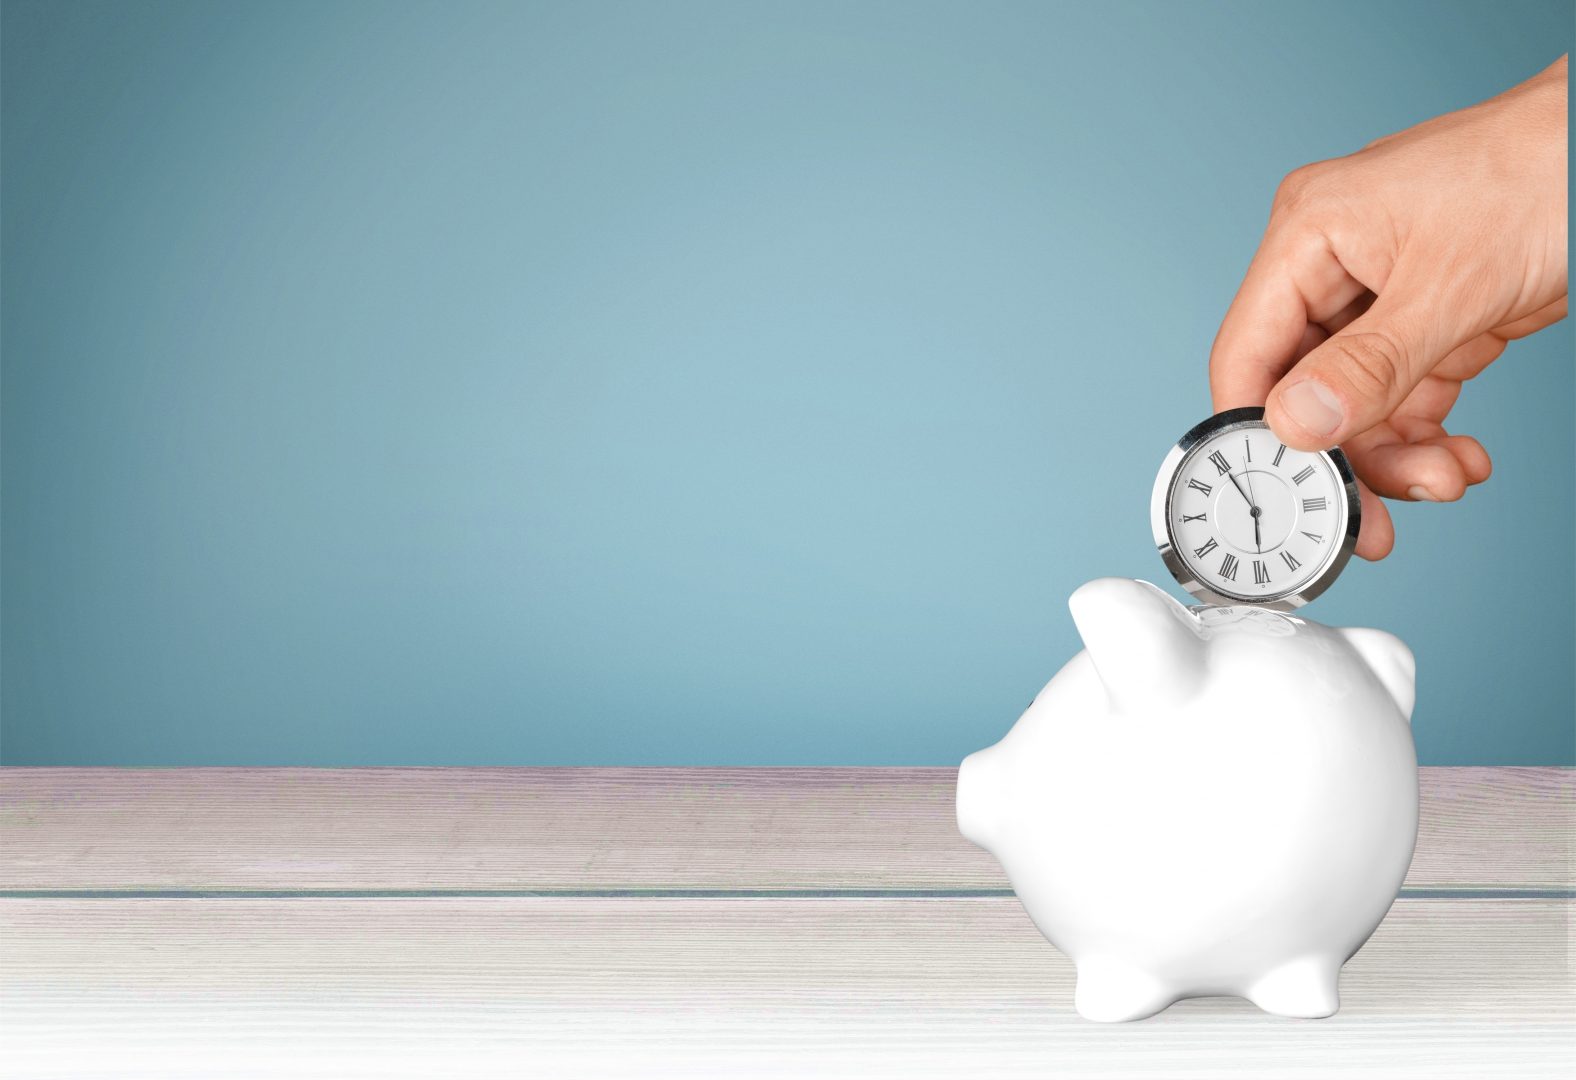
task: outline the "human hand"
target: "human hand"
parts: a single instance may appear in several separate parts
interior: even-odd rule
[[[1558,321],[1567,313],[1567,56],[1538,75],[1491,100],[1380,139],[1354,154],[1298,168],[1279,187],[1264,238],[1223,321],[1210,356],[1210,380],[1215,411],[1264,403],[1267,422],[1284,444],[1297,449],[1319,451],[1341,443],[1359,478],[1363,516],[1356,554],[1382,559],[1394,546],[1394,524],[1379,497],[1450,502],[1490,475],[1490,458],[1476,438],[1447,434],[1442,424],[1463,385],[1501,354],[1507,343]]]

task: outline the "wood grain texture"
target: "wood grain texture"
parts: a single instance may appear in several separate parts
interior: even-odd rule
[[[953,768],[587,768],[189,769],[157,770],[0,768],[0,889],[407,889],[463,891],[497,889],[1003,889],[1008,886],[996,861],[957,834],[953,811]],[[1559,768],[1424,768],[1419,841],[1407,888],[1571,888],[1570,845],[1576,811],[1576,771]]]
[[[1402,900],[1343,973],[1341,1011],[1329,1020],[1295,1021],[1272,1017],[1235,998],[1195,998],[1133,1025],[1097,1025],[1072,1012],[1073,970],[1011,899],[853,900],[607,900],[474,898],[422,900],[11,900],[0,902],[7,1075],[28,1077],[391,1076],[1015,1076],[1496,1077],[1566,1076],[1576,1054],[1566,901]]]

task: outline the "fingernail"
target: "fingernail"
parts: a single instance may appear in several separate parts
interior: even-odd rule
[[[1339,399],[1326,386],[1314,379],[1306,379],[1289,387],[1282,392],[1280,400],[1282,408],[1291,419],[1311,434],[1325,436],[1333,434],[1343,423],[1343,413]]]
[[[1427,501],[1441,501],[1424,487],[1419,485],[1413,485],[1408,490],[1408,495],[1412,500]]]

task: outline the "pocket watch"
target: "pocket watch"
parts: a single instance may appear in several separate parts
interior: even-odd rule
[[[1167,568],[1186,590],[1206,603],[1256,605],[1285,612],[1300,607],[1324,592],[1344,568],[1354,550],[1360,526],[1360,498],[1351,465],[1339,447],[1314,453],[1285,447],[1265,423],[1261,406],[1223,411],[1192,428],[1170,449],[1160,468],[1152,494],[1151,517],[1155,541]]]

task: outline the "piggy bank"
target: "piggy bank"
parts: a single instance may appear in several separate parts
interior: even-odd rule
[[[1376,929],[1398,892],[1412,859],[1417,827],[1417,766],[1409,722],[1415,694],[1413,654],[1398,638],[1376,629],[1334,629],[1292,616],[1245,606],[1188,608],[1147,582],[1109,577],[1089,582],[1072,594],[1069,606],[1085,647],[1054,676],[1001,741],[964,759],[957,780],[956,813],[962,835],[997,856],[1036,927],[1077,965],[1076,1010],[1090,1020],[1119,1021],[1147,1017],[1186,997],[1235,994],[1276,1015],[1316,1019],[1337,1011],[1339,970]]]

